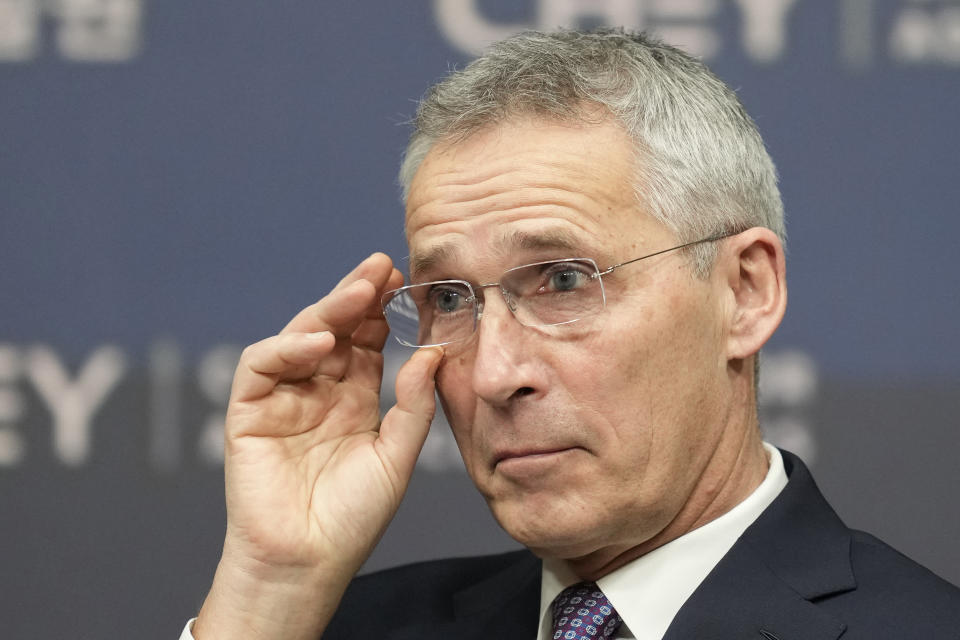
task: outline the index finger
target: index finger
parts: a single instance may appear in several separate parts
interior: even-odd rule
[[[394,271],[391,259],[385,254],[377,252],[373,254],[363,261],[338,283],[332,291],[317,302],[301,310],[280,333],[297,332],[310,333],[320,331],[330,331],[338,337],[348,336],[354,331],[390,281]]]
[[[381,304],[382,291],[367,309],[364,319],[351,336],[353,345],[381,352],[389,333],[389,329]],[[403,286],[403,274],[394,268],[390,277],[384,287],[384,292]]]

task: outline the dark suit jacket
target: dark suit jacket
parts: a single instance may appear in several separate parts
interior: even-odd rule
[[[783,452],[789,482],[779,496],[747,530],[678,612],[664,640],[756,639],[761,640],[881,640],[887,639],[960,640],[960,591],[867,533],[849,530],[822,497],[806,467],[796,456]],[[494,556],[434,561],[392,569],[357,578],[349,588],[323,640],[359,639],[394,640],[470,639],[533,640],[537,634],[541,563],[527,550]]]

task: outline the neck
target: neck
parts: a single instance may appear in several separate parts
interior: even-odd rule
[[[625,548],[603,548],[584,556],[567,560],[568,565],[583,580],[594,581],[663,545],[722,516],[749,496],[763,481],[770,465],[757,425],[754,411],[751,419],[737,438],[724,437],[705,468],[686,503],[665,528],[649,539]]]

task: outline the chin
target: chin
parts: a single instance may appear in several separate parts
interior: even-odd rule
[[[584,517],[584,511],[561,501],[508,500],[500,502],[493,500],[488,503],[497,522],[511,537],[541,557],[573,558],[589,554],[597,549],[597,523],[594,518]]]

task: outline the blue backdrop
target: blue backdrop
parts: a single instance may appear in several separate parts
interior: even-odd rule
[[[703,57],[738,93],[758,123],[780,172],[788,217],[790,302],[786,320],[766,354],[762,400],[768,438],[807,457],[827,495],[850,524],[872,530],[952,581],[960,581],[956,446],[960,388],[960,279],[955,268],[960,194],[960,1],[951,0],[456,0],[339,3],[149,0],[0,0],[0,301],[0,502],[4,592],[0,605],[1,635],[171,638],[198,606],[213,574],[223,530],[220,434],[223,406],[239,347],[276,332],[294,312],[322,295],[357,261],[376,249],[405,257],[396,171],[417,97],[449,69],[466,63],[487,41],[526,27],[616,24],[651,30]],[[502,549],[514,544],[497,529],[469,484],[441,418],[432,432],[406,503],[368,566],[374,568],[426,557]],[[394,372],[402,355],[391,350],[386,368]]]

